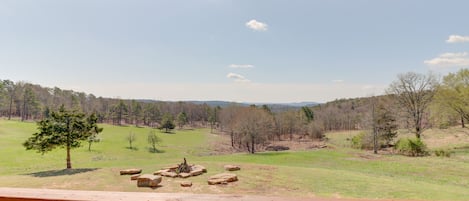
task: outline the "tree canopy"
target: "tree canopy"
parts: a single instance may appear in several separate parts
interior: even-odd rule
[[[442,82],[437,89],[435,97],[436,102],[440,105],[451,109],[459,114],[461,118],[461,124],[464,128],[464,120],[469,121],[469,69],[462,69],[455,73],[450,73],[444,77]]]
[[[93,114],[86,116],[85,114],[74,111],[67,111],[62,105],[59,110],[51,113],[50,117],[38,122],[38,128],[39,132],[34,133],[32,137],[27,140],[23,144],[27,150],[36,150],[43,154],[57,148],[65,148],[67,153],[66,163],[67,161],[67,169],[71,169],[72,167],[71,163],[70,150],[81,146],[81,142],[86,140],[93,135],[102,132],[103,129],[98,127],[97,122],[97,117]]]
[[[165,132],[167,133],[171,132],[169,131],[175,128],[175,126],[173,116],[170,114],[168,113],[164,115],[161,123],[160,129],[165,129]]]
[[[425,111],[427,109],[433,98],[438,82],[435,76],[431,74],[421,74],[410,72],[399,75],[397,80],[392,83],[388,89],[388,93],[394,95],[402,108],[407,114],[409,119],[412,124],[415,133],[417,138],[420,138],[421,134],[425,127],[422,120],[424,119]]]

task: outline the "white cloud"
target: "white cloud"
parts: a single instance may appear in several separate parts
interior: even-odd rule
[[[239,74],[234,73],[230,73],[225,77],[232,79],[245,79],[245,77]]]
[[[256,31],[267,31],[268,27],[268,25],[266,23],[260,22],[254,19],[252,20],[251,20],[245,24],[247,27]]]
[[[343,83],[344,81],[345,80],[335,79],[337,80],[332,80],[332,82],[337,83]]]
[[[233,73],[228,73],[226,77],[230,79],[234,79],[235,82],[249,82],[251,81],[247,79],[243,76],[239,74]]]
[[[430,60],[425,60],[424,63],[430,66],[450,67],[456,67],[469,66],[469,53],[465,52],[461,52],[459,53],[446,53],[442,54],[437,57]]]
[[[255,66],[248,64],[232,64],[228,66],[231,68],[252,68]]]
[[[458,43],[469,42],[469,36],[454,35],[450,35],[448,39],[445,41],[448,43]]]

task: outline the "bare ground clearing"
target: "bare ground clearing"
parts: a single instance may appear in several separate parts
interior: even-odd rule
[[[287,147],[291,150],[296,151],[303,151],[315,149],[325,148],[326,142],[318,140],[312,140],[301,135],[294,134],[293,136],[294,140],[285,139],[279,140],[276,137],[276,140],[266,144],[265,146],[256,147],[258,151],[263,152],[267,146],[280,146]],[[238,148],[236,144],[235,147],[232,147],[230,137],[227,133],[219,133],[215,134],[211,133],[212,139],[209,148],[210,152],[208,155],[230,154],[234,153],[247,152],[242,148]]]

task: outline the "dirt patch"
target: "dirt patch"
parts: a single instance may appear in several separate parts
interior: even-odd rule
[[[262,147],[257,147],[258,152],[267,151],[284,151],[286,150],[301,151],[326,148],[326,142],[324,141],[312,140],[304,138],[300,135],[294,135],[292,142],[288,139],[277,140],[266,144]],[[230,136],[222,133],[214,135],[213,133],[213,138],[211,142],[210,141],[209,152],[205,155],[215,155],[230,154],[242,152],[246,152],[246,150],[238,148],[237,146],[233,147],[231,145],[231,141]]]

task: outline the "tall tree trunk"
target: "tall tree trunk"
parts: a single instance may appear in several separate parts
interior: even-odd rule
[[[254,154],[255,152],[255,146],[254,139],[252,139],[251,144],[251,153]]]
[[[70,151],[70,147],[71,146],[67,145],[67,156],[66,161],[67,169],[71,169],[72,167],[71,162]]]
[[[11,120],[12,109],[13,97],[14,96],[10,96],[9,112],[8,120]]]
[[[234,149],[234,132],[232,131],[230,133],[231,141],[231,145]]]
[[[373,146],[374,154],[377,154],[378,152],[378,144],[377,140],[378,142],[377,135],[378,135],[377,130],[376,120],[375,113],[375,105],[373,102],[372,109],[372,114],[373,130]]]
[[[25,117],[26,113],[25,115],[26,111],[26,100],[24,100],[23,103],[23,112],[21,114],[21,121],[24,121],[25,119]]]
[[[420,127],[417,127],[416,130],[416,138],[420,139],[421,135],[421,131]]]
[[[461,124],[462,128],[465,128],[464,118],[462,114],[461,116]]]

